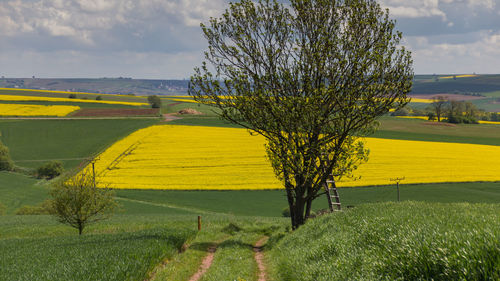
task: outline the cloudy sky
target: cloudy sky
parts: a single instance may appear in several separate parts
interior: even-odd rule
[[[226,6],[227,0],[0,0],[0,76],[11,77],[115,77],[149,78],[154,79],[180,79],[190,77],[193,67],[200,64],[206,44],[199,27],[199,22],[206,22],[209,17],[220,15]],[[397,29],[403,32],[405,43],[413,53],[415,74],[480,73],[500,73],[500,0],[378,0],[382,6],[389,8],[392,18],[397,19]]]

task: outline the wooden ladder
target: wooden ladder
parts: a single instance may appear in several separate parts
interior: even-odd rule
[[[327,197],[328,203],[329,208],[331,212],[337,211],[341,211],[341,205],[339,195],[336,187],[334,178],[332,174],[330,174],[327,179],[324,185],[325,191]]]

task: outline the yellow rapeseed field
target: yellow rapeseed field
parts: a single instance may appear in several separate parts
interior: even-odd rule
[[[77,106],[49,105],[36,105],[14,104],[0,104],[0,116],[65,116],[72,112],[81,109]]]
[[[431,99],[425,99],[415,98],[411,98],[411,102],[418,103],[433,103],[433,100]]]
[[[447,76],[439,77],[439,79],[451,79],[455,77],[458,78],[460,78],[475,77],[479,75],[471,74],[463,74],[465,75]]]
[[[167,100],[180,102],[193,103],[198,103],[198,102],[192,99],[188,99],[176,98],[167,98]]]
[[[245,129],[191,126],[157,125],[139,130],[113,145],[99,156],[95,166],[99,181],[114,188],[151,189],[278,189],[283,186],[275,177],[271,167],[265,156],[264,139],[259,136],[250,136]],[[344,180],[338,183],[340,187],[352,186],[385,185],[391,184],[390,178],[405,177],[404,183],[466,182],[471,181],[500,181],[498,169],[500,165],[500,146],[397,140],[366,138],[367,146],[371,150],[369,162],[362,165],[356,173],[361,179],[357,181]]]
[[[0,101],[34,101],[69,102],[90,103],[113,104],[137,106],[149,105],[146,103],[132,102],[110,101],[99,100],[77,99],[64,98],[50,97],[31,96],[15,95],[4,95],[0,94]]]

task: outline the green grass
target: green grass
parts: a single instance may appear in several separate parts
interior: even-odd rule
[[[248,190],[232,191],[187,191],[165,190],[116,190],[116,196],[124,212],[128,214],[162,214],[167,215],[190,214],[207,214],[220,213],[239,216],[254,216],[273,217],[280,216],[283,209],[287,207],[285,192],[281,190],[262,190],[252,191]],[[401,200],[408,200],[434,202],[500,203],[500,183],[452,183],[400,185],[400,194]],[[44,180],[39,180],[19,174],[3,172],[0,175],[0,202],[7,207],[7,214],[13,214],[16,210],[25,205],[36,205],[48,198],[48,183]],[[366,203],[397,201],[397,193],[395,185],[374,187],[340,188],[339,193],[344,207],[351,205],[355,206]],[[315,201],[313,206],[315,210],[327,208],[326,198],[322,196]]]
[[[42,202],[46,198],[48,198],[48,188],[43,183],[43,181],[38,181],[34,178],[19,174],[4,172],[0,172],[0,202],[7,207],[6,214],[12,214],[21,207],[27,205],[36,205]]]
[[[208,245],[222,238],[229,241],[223,245],[220,257],[224,260],[231,259],[234,253],[243,251],[247,258],[247,263],[233,264],[233,270],[225,274],[216,273],[227,281],[236,272],[244,272],[249,264],[253,266],[250,259],[252,251],[250,245],[256,237],[270,234],[286,225],[286,219],[276,218],[238,217],[219,215],[203,215],[202,232],[196,233],[197,215],[149,214],[138,215],[118,214],[109,220],[88,226],[80,237],[75,229],[59,224],[50,216],[0,216],[0,280],[144,280],[154,272],[159,279],[154,280],[185,280],[195,272],[206,254],[205,250]],[[184,254],[178,255],[182,245],[186,243],[191,246]],[[237,224],[239,229],[233,231],[227,226]],[[238,241],[250,244],[242,248]],[[163,262],[169,262],[168,266],[162,267]]]
[[[462,124],[454,126],[436,125],[426,125],[426,120],[412,119],[407,119],[391,117],[382,117],[380,120],[380,126],[378,131],[370,137],[408,140],[445,142],[478,144],[491,145],[500,145],[500,125],[479,124],[481,125]]]
[[[212,266],[208,269],[207,273],[202,277],[201,281],[237,280],[242,279],[248,281],[257,280],[258,269],[253,257],[254,255],[252,248],[256,241],[260,238],[259,234],[253,233],[249,233],[245,231],[240,231],[230,238],[219,244],[213,260]]]
[[[103,150],[111,144],[138,129],[152,125],[159,121],[155,119],[119,119],[117,120],[0,120],[0,126],[1,140],[9,149],[12,158],[18,166],[33,168],[40,166],[46,161],[53,159],[82,158],[90,157]],[[68,160],[62,161],[66,169],[77,167],[83,160]],[[24,161],[26,160],[36,160],[34,161]]]
[[[446,204],[406,202],[401,204],[395,203],[371,204],[358,207],[346,212],[326,215],[311,221],[275,244],[269,252],[272,264],[271,269],[276,280],[312,280],[316,281],[327,280],[500,280],[500,205],[476,204]]]
[[[0,236],[0,280],[143,280],[154,267],[163,260],[174,256],[181,248],[184,243],[195,235],[194,229],[178,222],[169,222],[165,220],[154,226],[146,226],[137,221],[131,221],[129,216],[129,221],[123,221],[119,224],[129,224],[129,226],[116,225],[117,221],[105,224],[101,224],[100,228],[94,228],[94,233],[78,236],[75,231],[72,235],[65,234],[67,230],[59,232],[51,231],[49,235],[41,235],[40,230],[34,236],[5,238]],[[25,220],[21,217],[17,222],[5,223],[4,219],[0,220],[2,227],[2,233],[16,227],[16,231],[23,233],[23,228],[18,224],[29,223],[30,217]],[[50,222],[45,221],[44,228],[59,229],[60,225],[50,227]],[[130,224],[138,229],[122,229],[126,227],[130,228]],[[39,222],[28,226],[34,228]]]
[[[184,191],[162,190],[117,190],[116,194],[118,198],[134,199],[138,202],[144,202],[144,210],[150,208],[148,203],[157,204],[184,211],[203,213],[222,213],[241,216],[260,216],[271,217],[280,216],[283,209],[287,207],[287,203],[284,190],[244,191]],[[400,185],[400,200],[406,200],[449,203],[458,202],[481,203],[500,203],[500,183],[445,183],[441,184],[428,184]],[[397,201],[397,191],[395,186],[380,186],[374,187],[340,188],[339,193],[343,206],[355,206],[366,203]],[[315,201],[313,206],[315,210],[327,208],[326,197],[322,196]]]

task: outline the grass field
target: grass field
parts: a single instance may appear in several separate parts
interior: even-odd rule
[[[121,119],[119,120],[0,120],[0,137],[3,143],[10,149],[10,153],[16,165],[31,168],[37,167],[51,159],[62,159],[83,158],[92,156],[104,149],[112,143],[138,129],[157,123],[159,120],[147,120]],[[73,168],[79,165],[83,161],[80,159],[75,160],[64,160],[62,161],[66,168]]]
[[[365,205],[343,213],[336,213],[313,220],[276,244],[271,251],[273,270],[277,280],[439,280],[498,280],[500,276],[500,204],[446,204],[406,202],[401,204],[391,203]]]

